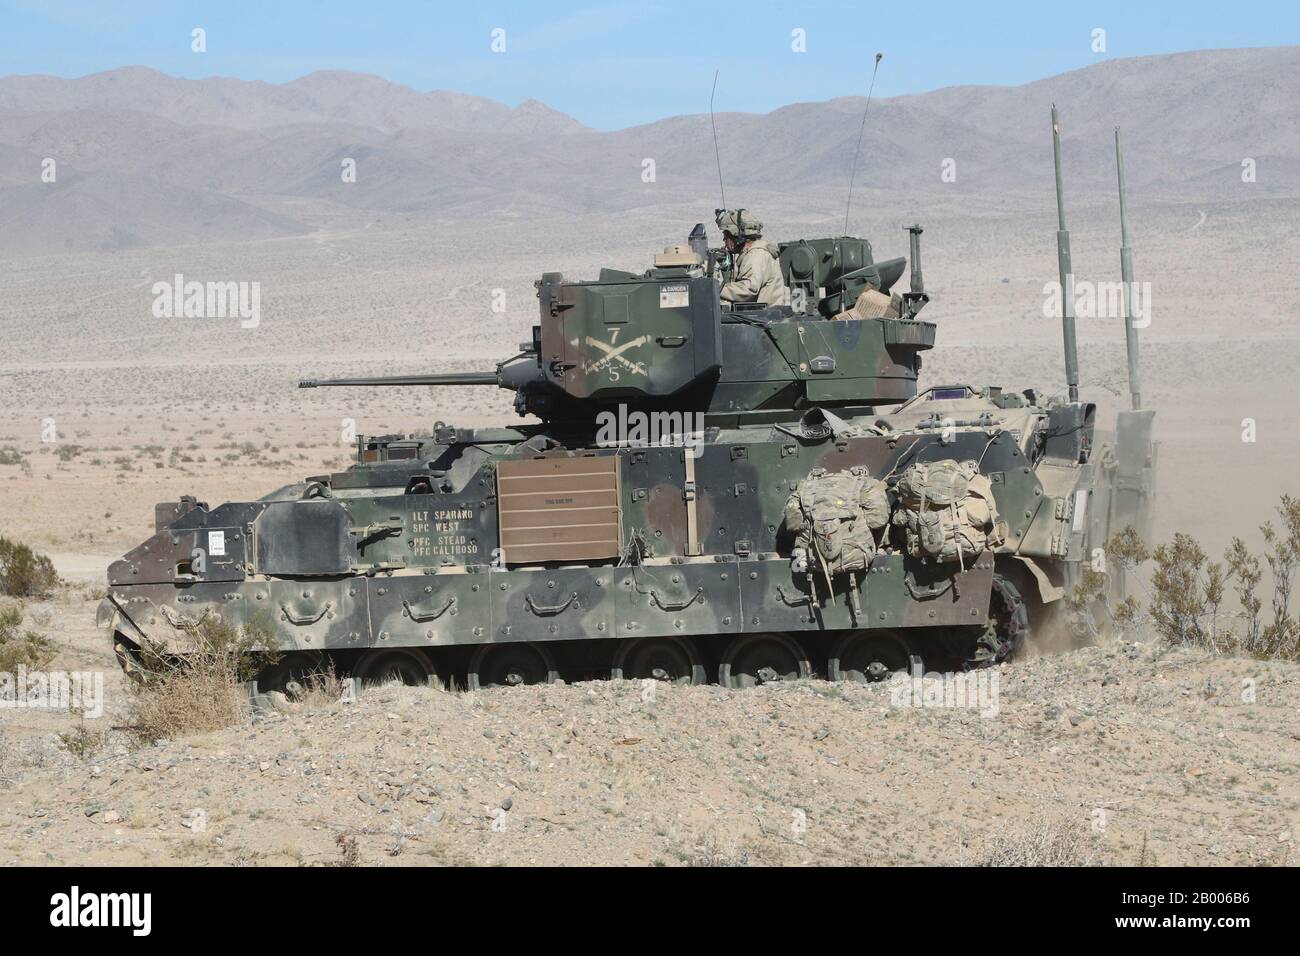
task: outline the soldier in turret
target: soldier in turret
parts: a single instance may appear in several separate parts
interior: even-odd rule
[[[717,210],[716,223],[722,232],[725,248],[732,254],[734,263],[732,280],[722,285],[720,297],[724,303],[755,302],[768,306],[789,305],[790,299],[780,266],[777,247],[762,238],[762,224],[748,209]]]

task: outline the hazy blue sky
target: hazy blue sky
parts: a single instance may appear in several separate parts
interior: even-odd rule
[[[514,105],[531,96],[598,128],[618,128],[671,115],[706,111],[714,68],[721,69],[718,110],[765,111],[790,103],[865,92],[873,53],[885,52],[876,92],[891,95],[967,83],[1017,84],[1116,57],[1205,49],[1300,43],[1300,4],[1294,0],[1212,2],[1201,0],[1061,2],[909,2],[854,3],[837,0],[747,0],[738,3],[642,2],[435,2],[431,0],[278,0],[207,2],[148,0],[0,0],[0,73],[47,73],[70,77],[135,63],[186,77],[223,75],[283,82],[322,68],[371,72],[422,90],[449,89],[474,93]],[[191,29],[207,32],[207,53],[191,53]],[[506,52],[490,51],[492,29],[505,29]],[[792,52],[792,30],[806,31],[806,53]],[[1093,29],[1106,30],[1106,53],[1092,51]]]

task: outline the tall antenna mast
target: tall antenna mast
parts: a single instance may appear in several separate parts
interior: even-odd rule
[[[1074,283],[1071,260],[1070,235],[1066,225],[1064,206],[1058,112],[1054,103],[1051,111],[1057,206],[1058,210],[1058,262],[1062,303],[1062,322],[1067,383],[1070,403],[1077,402],[1079,398],[1079,377],[1073,297]]]
[[[874,89],[874,84],[879,64],[884,55],[878,51],[875,56],[875,61],[866,104],[864,110],[860,128],[859,138],[853,157],[846,209],[844,235],[848,235],[852,194],[856,170],[856,165],[860,151],[868,112]]]
[[[1127,217],[1125,178],[1120,127],[1115,127],[1115,140],[1121,231],[1121,271],[1129,380],[1132,408],[1136,410],[1141,407],[1137,331],[1133,321],[1135,316],[1132,253]]]
[[[715,69],[715,75],[710,100],[710,116],[715,152],[722,204],[721,208],[726,210],[725,191],[723,180],[716,124],[714,117],[714,99],[718,79],[719,71]]]

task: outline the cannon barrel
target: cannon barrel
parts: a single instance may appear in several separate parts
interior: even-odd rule
[[[306,379],[299,382],[299,388],[310,388],[330,386],[385,386],[458,385],[500,385],[500,376],[495,372],[461,372],[426,375],[415,375],[384,377],[324,379],[320,380]]]

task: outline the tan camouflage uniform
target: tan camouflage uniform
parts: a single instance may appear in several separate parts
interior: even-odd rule
[[[790,304],[790,298],[780,267],[777,248],[770,242],[761,238],[761,223],[746,210],[720,212],[717,220],[720,228],[734,237],[747,239],[745,246],[735,257],[733,279],[721,287],[720,297],[723,302],[756,302],[769,306]]]

